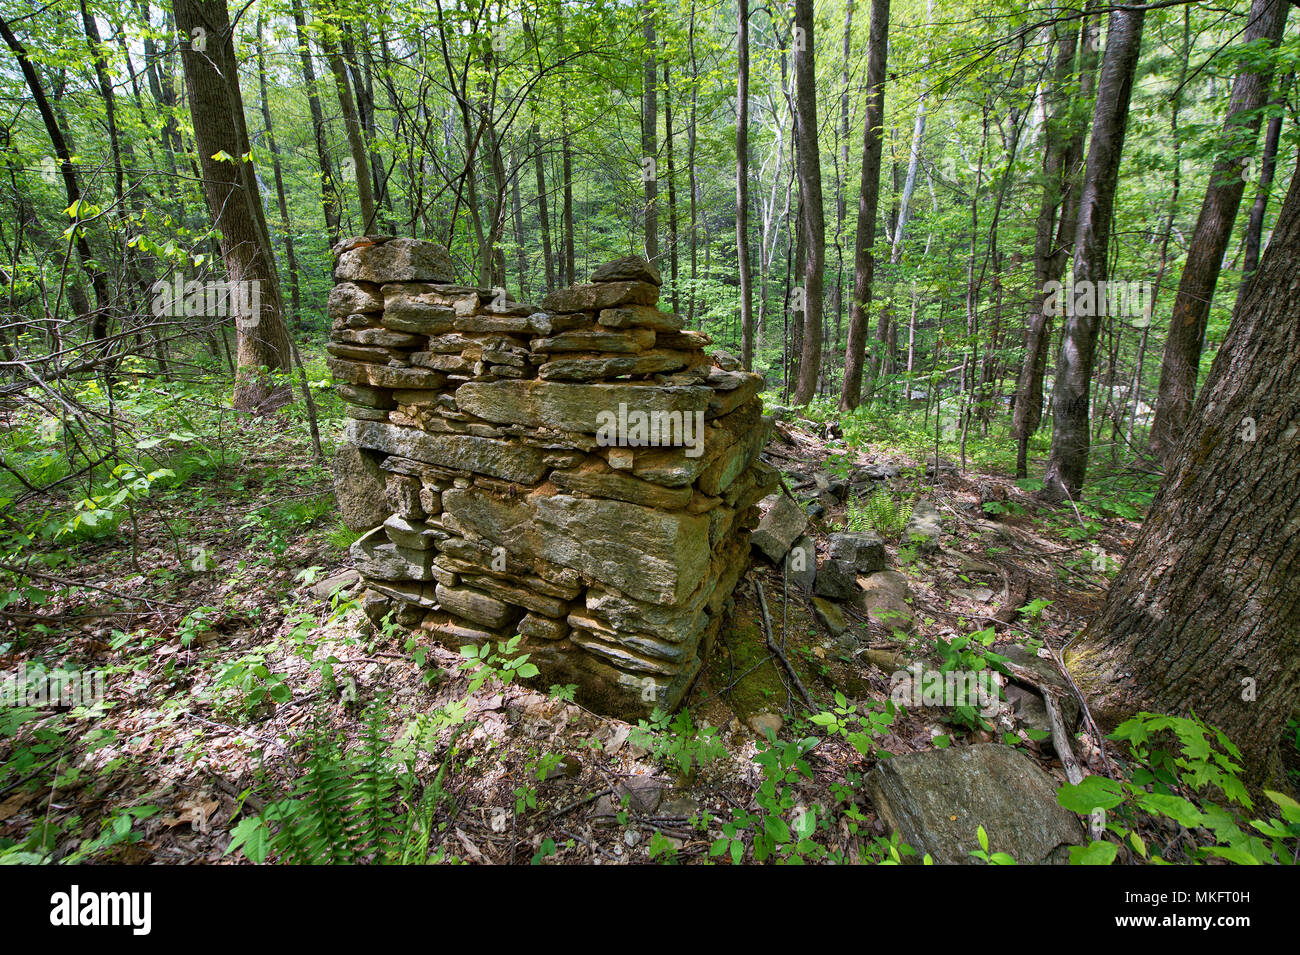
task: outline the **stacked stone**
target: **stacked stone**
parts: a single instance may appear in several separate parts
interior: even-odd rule
[[[539,307],[516,302],[503,292],[456,285],[447,251],[429,242],[368,236],[340,242],[329,308],[333,326],[329,365],[351,417],[335,469],[341,511],[367,530],[351,551],[369,590],[366,609],[377,618],[391,609],[451,647],[521,635],[521,648],[541,670],[541,684],[577,684],[579,702],[603,712],[630,718],[677,706],[691,686],[748,559],[750,530],[758,523],[756,503],[775,488],[779,475],[757,459],[772,422],[761,414],[760,376],[740,371],[731,356],[703,352],[711,339],[656,307],[661,279],[656,268],[636,256],[604,265],[585,283],[551,293]],[[670,435],[644,430],[647,420],[678,426]]]

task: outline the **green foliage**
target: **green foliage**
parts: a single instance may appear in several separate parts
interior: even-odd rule
[[[856,704],[850,703],[844,695],[837,690],[833,709],[810,716],[811,722],[823,728],[829,736],[841,736],[860,756],[869,757],[876,755],[875,740],[887,734],[896,717],[896,708],[891,699],[871,706],[859,714]]]
[[[459,648],[464,661],[459,667],[471,674],[469,693],[474,693],[485,683],[492,679],[508,686],[515,678],[526,679],[537,676],[540,672],[535,664],[528,662],[530,654],[515,654],[522,636],[516,635],[508,640],[498,642],[494,651],[490,640],[480,645],[469,645]]]
[[[689,777],[698,769],[726,756],[726,750],[719,737],[717,728],[706,724],[696,727],[688,710],[682,709],[674,717],[656,709],[649,720],[638,720],[638,726],[629,735],[629,741],[650,751],[657,762],[674,768],[684,776]]]
[[[851,531],[873,530],[883,539],[897,542],[910,520],[915,501],[914,497],[898,498],[882,488],[875,491],[864,501],[853,500],[849,502],[847,528]]]
[[[1102,823],[1113,838],[1071,848],[1071,864],[1111,864],[1122,852],[1134,861],[1195,863],[1218,859],[1240,864],[1293,864],[1300,851],[1300,805],[1283,793],[1264,791],[1282,817],[1245,818],[1253,803],[1241,779],[1241,753],[1222,732],[1197,719],[1141,713],[1117,728],[1111,739],[1126,742],[1135,767],[1126,782],[1093,775],[1076,785],[1067,784],[1058,789],[1058,804]],[[1164,846],[1149,845],[1142,832],[1164,834],[1160,821],[1168,822],[1178,834]]]
[[[380,699],[367,706],[360,741],[349,749],[343,739],[316,726],[306,739],[307,771],[295,786],[291,797],[268,804],[259,815],[246,817],[234,829],[226,854],[239,850],[254,863],[272,860],[292,864],[423,864],[442,861],[443,851],[429,853],[435,814],[444,797],[442,783],[445,764],[422,785],[413,755],[402,761],[392,757]]]

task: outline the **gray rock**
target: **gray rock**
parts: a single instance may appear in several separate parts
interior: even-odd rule
[[[437,541],[448,536],[444,530],[422,521],[410,520],[394,513],[386,519],[383,526],[388,538],[399,547],[415,551],[428,551],[434,548]]]
[[[431,464],[473,471],[503,480],[526,485],[536,484],[546,472],[542,453],[539,449],[499,439],[453,434],[426,434],[418,430],[380,422],[350,421],[346,428],[347,439],[358,446]]]
[[[606,309],[599,312],[598,318],[599,324],[607,328],[622,328],[639,327],[668,332],[681,330],[685,322],[680,315],[664,312],[656,307],[632,305]]]
[[[551,428],[595,435],[606,419],[601,413],[618,415],[620,404],[624,404],[628,412],[639,411],[647,414],[690,413],[706,410],[713,390],[701,387],[666,388],[628,384],[579,384],[539,381],[498,381],[489,383],[470,382],[461,386],[455,396],[457,405],[461,410],[492,422]]]
[[[316,600],[329,600],[337,590],[350,591],[360,578],[358,572],[354,569],[348,569],[318,582],[309,588],[309,592]]]
[[[865,780],[868,796],[886,826],[917,851],[916,862],[928,853],[937,864],[972,864],[971,851],[978,848],[977,829],[982,824],[988,834],[991,851],[1007,852],[1020,864],[1068,864],[1068,846],[1082,844],[1083,833],[1076,816],[1056,804],[1056,782],[1022,753],[1000,744],[981,744],[900,755],[880,762]]]
[[[827,559],[819,566],[813,590],[817,595],[837,600],[849,600],[855,597],[859,591],[853,568],[848,562],[836,559]]]
[[[768,505],[758,527],[751,536],[751,543],[765,554],[774,563],[780,562],[796,540],[801,536],[807,525],[807,519],[796,504],[783,494],[773,494],[758,506],[763,509],[764,502]]]
[[[723,349],[718,348],[713,351],[711,355],[714,365],[725,371],[733,372],[741,369],[741,363],[738,357]]]
[[[365,245],[345,251],[339,256],[334,272],[335,281],[384,283],[391,282],[428,282],[449,283],[455,280],[454,267],[447,249],[437,243],[409,238],[397,238],[378,244]]]
[[[343,443],[338,447],[333,460],[333,482],[341,520],[348,529],[355,532],[366,531],[382,523],[390,515],[385,496],[387,476],[373,455],[352,443]]]
[[[684,366],[688,360],[682,352],[648,352],[640,355],[603,358],[573,358],[559,359],[545,363],[538,370],[539,377],[545,380],[576,381],[595,381],[629,375],[643,375],[675,370]]]
[[[942,532],[940,513],[934,504],[925,500],[920,500],[914,505],[911,518],[904,531],[902,538],[903,542],[914,544],[922,554],[930,554],[938,550],[938,540]]]
[[[857,599],[858,604],[871,618],[887,628],[909,631],[915,627],[915,621],[911,607],[907,602],[910,590],[907,578],[897,571],[880,571],[858,579],[863,591]]]
[[[655,334],[651,329],[633,328],[625,331],[567,331],[551,337],[532,340],[530,346],[532,351],[541,353],[560,352],[607,352],[629,354],[641,352],[654,346]]]
[[[707,517],[677,512],[663,512],[620,501],[575,498],[570,495],[533,493],[522,499],[505,498],[473,488],[447,490],[442,497],[444,512],[460,527],[473,528],[478,534],[506,548],[511,554],[542,559],[568,567],[637,599],[660,604],[676,604],[690,595],[701,583],[710,558]]]
[[[598,267],[590,277],[590,282],[613,282],[626,281],[647,282],[656,286],[662,286],[662,277],[656,266],[640,256],[633,255],[611,261]]]
[[[834,637],[838,638],[850,629],[850,624],[841,607],[832,601],[820,596],[813,596],[812,601],[813,608],[817,617],[828,629]]]
[[[624,305],[656,305],[659,295],[659,287],[648,282],[630,281],[615,281],[573,286],[569,288],[553,291],[544,298],[542,305],[544,311],[562,313],[569,312],[598,311]]]
[[[327,315],[332,319],[339,319],[355,313],[373,313],[382,311],[384,306],[382,297],[375,285],[360,285],[350,282],[340,282],[332,287],[327,300]]]
[[[832,558],[845,560],[857,573],[867,574],[882,570],[886,567],[886,555],[883,544],[877,535],[871,532],[844,532],[830,535],[829,542],[829,553]]]
[[[813,590],[817,572],[817,552],[815,540],[806,534],[796,540],[785,557],[785,565],[789,581],[806,592]]]
[[[442,609],[456,616],[492,629],[503,628],[513,623],[522,615],[522,611],[495,598],[469,588],[461,587],[450,588],[440,583],[435,588],[436,598]]]

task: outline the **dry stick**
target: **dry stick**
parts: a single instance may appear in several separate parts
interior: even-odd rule
[[[772,654],[777,657],[790,676],[796,688],[807,705],[812,709],[817,709],[816,704],[786,655],[776,644],[773,638],[771,620],[763,588],[761,582],[756,579],[755,585],[759,599],[762,616],[767,647]]]

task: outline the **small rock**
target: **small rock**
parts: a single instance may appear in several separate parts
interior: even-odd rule
[[[782,494],[773,494],[760,503],[760,511],[767,502],[767,510],[751,537],[752,544],[763,552],[774,563],[778,563],[790,549],[795,540],[801,535],[807,525],[807,519],[796,504]]]
[[[840,600],[848,600],[856,596],[858,588],[853,568],[848,562],[836,559],[827,559],[819,566],[813,591],[819,596]]]
[[[329,600],[336,590],[348,588],[359,580],[359,573],[354,569],[349,569],[318,582],[310,588],[309,592],[316,600]]]
[[[954,595],[959,597],[977,602],[984,603],[988,601],[992,598],[994,591],[986,587],[968,588],[952,588],[950,592]]]
[[[929,501],[919,500],[914,506],[911,518],[903,533],[903,542],[916,545],[921,554],[932,554],[940,548],[937,542],[942,532],[940,514],[936,506]]]
[[[630,829],[625,831],[623,841],[629,848],[634,847],[641,842],[641,835],[638,830]]]
[[[869,574],[886,568],[886,556],[883,543],[877,535],[871,532],[844,532],[830,535],[829,542],[829,553],[832,558],[844,560],[858,573]]]
[[[817,571],[817,555],[816,544],[813,538],[806,534],[797,539],[786,556],[785,566],[789,581],[805,591],[811,591],[814,587]]]
[[[891,629],[913,630],[915,622],[911,607],[907,602],[910,590],[906,577],[897,571],[880,571],[857,580],[863,589],[858,603],[872,619]]]
[[[834,637],[839,637],[849,630],[850,624],[842,609],[838,604],[819,596],[813,596],[812,601],[814,611],[819,620],[829,629]]]
[[[768,730],[774,735],[778,734],[783,726],[783,717],[779,714],[767,712],[753,714],[747,718],[746,722],[753,732],[761,737],[766,737]]]
[[[651,776],[640,775],[625,778],[616,788],[616,794],[620,800],[624,796],[629,797],[629,810],[645,815],[651,814],[659,807],[663,793],[663,781]]]

